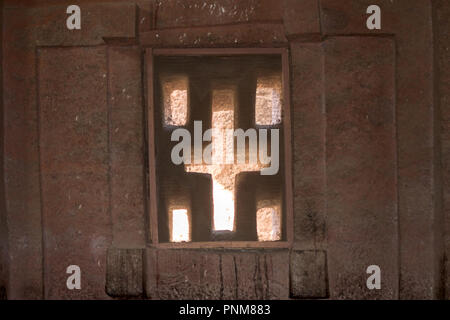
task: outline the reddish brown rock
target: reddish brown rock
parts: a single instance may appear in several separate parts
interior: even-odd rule
[[[368,0],[340,1],[339,0],[320,0],[321,26],[323,34],[328,35],[351,34],[394,34],[399,32],[398,25],[398,21],[407,21],[399,10],[406,10],[409,2],[402,0],[398,1],[382,0],[376,2]],[[375,29],[371,30],[367,28],[366,24],[367,20],[371,15],[366,13],[369,6],[374,4],[379,6],[381,10],[381,30]]]
[[[396,298],[398,294],[398,234],[397,215],[395,101],[395,79],[394,60],[395,54],[393,40],[388,38],[336,37],[325,41],[325,103],[327,118],[326,149],[327,195],[327,215],[328,267],[331,298],[360,298],[371,299],[378,298],[389,299]],[[370,290],[366,288],[366,268],[371,265],[379,265],[382,271],[382,290]]]
[[[109,214],[108,162],[107,70],[105,46],[91,48],[56,48],[39,50],[39,98],[40,148],[42,199],[44,238],[45,297],[50,299],[91,298],[106,298],[105,289],[105,278],[97,275],[106,273],[106,250],[111,242],[111,222]],[[81,269],[81,290],[68,290],[66,286],[67,275],[64,270],[70,265],[78,265]]]
[[[305,0],[301,1],[293,0],[283,0],[284,7],[283,5],[284,12],[283,19],[287,36],[290,36],[320,33],[321,29],[319,15],[319,8],[320,8],[318,0]]]
[[[435,123],[438,111],[433,84],[435,76],[433,70],[432,1],[417,1],[413,7],[408,0],[389,1],[385,0],[379,3],[382,10],[382,30],[368,30],[365,26],[365,10],[371,2],[364,0],[354,1],[350,7],[346,2],[334,0],[322,0],[321,4],[322,12],[322,29],[325,34],[395,34],[396,44],[396,74],[398,161],[398,198],[400,245],[400,298],[430,299],[441,296],[442,291],[441,274],[443,258],[442,217],[439,179],[439,153],[431,146],[439,144]]]
[[[164,1],[156,1],[154,9],[156,13],[156,27],[159,29],[179,27],[188,27],[229,24],[253,22],[282,21],[282,1],[262,0],[243,0],[239,1],[227,0],[218,1],[214,0],[166,0]]]
[[[8,224],[9,276],[9,284],[8,299],[42,299],[43,286],[42,279],[42,246],[39,165],[36,92],[36,62],[33,32],[34,25],[30,22],[32,17],[28,11],[21,8],[4,8],[3,50],[4,68],[3,113],[5,118],[4,137],[4,155],[6,214]]]
[[[37,23],[35,44],[38,46],[53,46],[94,45],[104,43],[104,38],[132,38],[136,37],[136,15],[137,9],[136,4],[128,2],[120,2],[107,4],[99,3],[79,4],[81,12],[81,30],[69,30],[66,26],[66,20],[69,15],[65,13],[68,5],[62,5],[46,6],[29,9],[32,13],[33,19]]]
[[[8,286],[8,280],[9,276],[8,271],[9,267],[8,258],[8,250],[7,246],[8,242],[8,238],[6,214],[5,193],[4,185],[2,182],[0,185],[0,300],[6,299],[7,297],[6,287]],[[1,132],[4,132],[3,115],[3,67],[1,62],[0,65],[0,128]],[[0,181],[4,182],[4,143],[2,138],[0,144],[0,166],[2,168],[0,171]],[[3,36],[0,32],[0,62],[3,61]],[[3,1],[0,1],[0,25],[3,25]]]
[[[3,149],[5,215],[0,215],[0,298],[109,298],[105,293],[106,250],[112,243],[119,248],[144,247],[147,229],[144,214],[143,138],[143,103],[141,95],[141,48],[136,47],[139,36],[143,46],[162,47],[290,47],[293,121],[294,248],[301,250],[327,250],[331,298],[438,298],[443,296],[444,242],[449,252],[448,227],[441,210],[441,179],[444,213],[448,213],[448,130],[448,76],[447,3],[443,1],[380,0],[382,30],[367,30],[366,25],[368,0],[320,0],[287,1],[207,1],[208,8],[199,1],[138,1],[78,0],[82,10],[82,31],[69,31],[65,27],[67,0],[4,0],[3,21],[3,85],[0,91],[4,128]],[[292,296],[323,296],[323,281],[311,271],[312,280],[289,283],[289,259],[286,251],[212,250],[161,250],[147,250],[147,294],[152,298],[206,297],[219,298],[286,298],[291,291]],[[378,264],[382,271],[382,290],[369,292],[365,286],[367,264]],[[68,264],[79,264],[82,271],[82,291],[70,292],[65,288]],[[112,278],[120,295],[129,294],[139,281],[119,276]],[[298,260],[291,272],[322,266],[323,258]],[[113,260],[112,270],[129,270],[128,258]],[[104,44],[104,39],[124,47],[92,47]],[[385,112],[396,115],[395,122]],[[392,199],[393,188],[399,198]],[[398,176],[398,182],[392,182],[392,176]],[[320,32],[327,40],[322,44]],[[327,57],[322,57],[324,45]],[[441,75],[436,72],[439,63]]]
[[[5,195],[7,199],[6,210],[9,223],[9,242],[11,275],[9,297],[13,299],[20,298],[42,298],[43,289],[41,214],[41,194],[39,178],[39,165],[36,93],[36,45],[92,45],[102,43],[102,37],[125,37],[134,36],[135,24],[134,18],[130,18],[136,11],[133,5],[125,4],[97,7],[91,1],[87,8],[94,8],[90,12],[96,14],[84,19],[87,29],[78,33],[67,34],[68,30],[61,27],[65,25],[65,8],[59,0],[55,7],[56,2],[14,2],[6,1],[5,8],[4,34],[6,46],[4,47],[5,59],[5,88],[4,105],[5,123]],[[99,27],[98,23],[104,20],[99,16],[105,14],[104,18],[113,20]],[[63,23],[54,24],[56,20]],[[118,14],[117,19],[113,17]]]
[[[143,291],[143,249],[127,249],[109,248],[107,256],[106,289],[106,292],[113,297],[138,297],[142,295]]]
[[[305,249],[312,249],[324,247],[325,243],[326,196],[325,157],[325,133],[326,121],[323,103],[323,58],[324,60],[322,43],[292,43],[291,48],[291,73],[292,89],[293,131],[294,161],[293,165],[294,197],[294,229],[295,247]]]
[[[450,59],[450,35],[448,31],[450,28],[450,8],[445,0],[435,1],[435,5],[436,14],[434,18],[434,27],[436,31],[435,38],[438,42],[437,53],[439,68],[439,88],[441,119],[441,130],[442,172],[443,194],[443,209],[444,217],[443,224],[445,224],[445,247],[446,257],[450,256],[450,66],[448,62]],[[446,258],[445,270],[447,270],[445,276],[446,288],[445,292],[447,300],[450,298],[450,266],[450,261]]]
[[[113,246],[120,248],[139,248],[145,246],[145,241],[144,172],[144,129],[142,101],[141,57],[139,47],[110,47],[108,51],[108,67],[109,91],[108,95],[109,113],[109,156],[110,166],[111,210],[113,229]]]
[[[396,17],[403,17],[398,20],[396,35],[397,43],[396,85],[397,91],[397,114],[399,195],[400,259],[400,299],[432,299],[441,297],[442,289],[441,273],[443,258],[441,226],[442,213],[440,209],[441,195],[438,175],[440,162],[437,150],[434,146],[438,143],[436,120],[438,111],[433,82],[435,77],[433,69],[433,43],[430,1],[418,1],[416,6],[411,7],[409,2],[403,0],[397,3]]]
[[[221,27],[216,26],[212,27],[188,28],[165,29],[142,33],[140,41],[142,45],[156,47],[225,47],[244,47],[248,46],[267,47],[276,46],[274,47],[284,46],[287,42],[284,32],[283,24],[278,23],[271,24],[244,24]]]
[[[147,295],[152,298],[165,299],[287,299],[289,290],[289,254],[286,250],[274,251],[267,250],[259,252],[231,250],[167,250],[147,249],[146,260],[147,269],[146,288]]]
[[[84,2],[78,3],[81,11],[81,30],[69,30],[66,25],[66,21],[69,16],[66,12],[67,7],[74,3],[60,1],[47,3],[43,1],[23,7],[17,4],[5,5],[5,11],[9,15],[15,16],[14,23],[19,23],[12,32],[29,33],[32,37],[28,39],[21,38],[16,44],[32,47],[37,46],[67,46],[96,45],[104,43],[103,38],[132,38],[136,37],[136,17],[137,8],[136,4],[128,2],[107,3],[95,2]]]
[[[292,251],[290,259],[290,296],[293,298],[326,298],[328,294],[327,274],[326,253],[323,251]]]
[[[138,12],[137,20],[138,28],[139,33],[150,31],[154,26],[155,11],[153,7],[155,3],[155,1],[151,0],[139,0],[135,2],[137,2]]]

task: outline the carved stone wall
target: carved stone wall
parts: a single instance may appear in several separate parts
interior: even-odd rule
[[[55,0],[29,1],[3,0],[2,29],[2,85],[0,91],[2,106],[2,169],[0,192],[0,286],[10,299],[102,299],[114,297],[167,298],[235,298],[430,299],[443,298],[450,278],[446,270],[449,247],[449,101],[449,45],[448,35],[449,5],[444,1],[376,0],[382,11],[382,30],[367,30],[366,10],[373,0],[283,0],[195,0],[77,1],[82,11],[82,30],[66,29],[66,8],[72,2]],[[291,105],[294,242],[287,249],[164,249],[152,247],[149,220],[147,121],[145,72],[151,65],[143,53],[149,48],[250,48],[280,47],[289,49]],[[68,290],[66,268],[73,263],[82,269],[82,290]],[[382,271],[382,289],[367,290],[367,266],[378,265]]]

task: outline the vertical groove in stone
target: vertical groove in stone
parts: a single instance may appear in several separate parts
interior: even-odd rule
[[[140,297],[143,293],[143,249],[125,249],[109,248],[107,256],[106,287],[107,294],[113,297],[119,297],[123,298],[132,297]]]

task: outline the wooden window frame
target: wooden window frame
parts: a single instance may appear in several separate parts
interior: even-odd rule
[[[149,246],[159,248],[291,248],[293,241],[294,222],[293,217],[293,195],[292,172],[291,117],[290,99],[289,52],[287,48],[172,48],[146,48],[144,57],[146,92],[147,130],[148,164],[148,178],[149,204],[148,208],[149,234]],[[286,221],[284,225],[286,229],[286,240],[282,241],[219,241],[197,242],[169,242],[159,243],[158,226],[157,197],[155,156],[154,105],[154,78],[153,57],[158,56],[205,56],[210,55],[214,56],[227,55],[275,55],[281,55],[282,63],[283,114],[284,146],[284,152],[285,188],[284,193],[286,208]]]

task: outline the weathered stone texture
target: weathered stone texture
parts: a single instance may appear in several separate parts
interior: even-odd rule
[[[449,6],[446,0],[378,0],[382,13],[382,30],[366,29],[367,9],[372,0],[242,0],[189,0],[139,1],[78,0],[82,13],[82,30],[69,31],[66,26],[68,0],[3,0],[2,31],[0,98],[3,124],[1,173],[0,200],[0,299],[81,298],[109,298],[104,289],[114,296],[142,296],[142,278],[149,298],[251,298],[325,297],[328,289],[331,298],[441,298],[443,291],[444,248],[449,256],[450,159],[449,57]],[[179,250],[147,249],[144,264],[135,248],[146,247],[145,159],[142,46],[174,48],[243,47],[290,47],[294,207],[294,248],[289,259],[288,250]],[[65,285],[67,265],[78,264],[82,272],[82,291],[68,291]],[[378,264],[382,271],[382,290],[369,291],[365,286],[367,265]],[[450,290],[449,261],[446,257],[447,298]],[[440,209],[442,199],[445,219]],[[111,247],[108,263],[106,252]]]
[[[442,263],[441,236],[437,230],[442,213],[437,205],[441,200],[440,186],[436,184],[436,169],[440,161],[436,156],[436,143],[435,114],[438,110],[434,99],[433,44],[431,12],[431,1],[417,1],[415,6],[411,7],[411,2],[403,0],[398,3],[395,15],[402,18],[398,20],[396,37],[397,41],[396,77],[397,99],[398,174],[399,178],[398,185],[399,199],[398,197],[400,244],[400,299],[434,299],[440,296],[442,285],[439,268]]]
[[[325,104],[327,116],[326,151],[327,193],[327,229],[330,294],[332,298],[396,298],[398,293],[398,257],[396,163],[394,42],[390,38],[336,37],[325,41]],[[379,265],[383,271],[383,285],[381,290],[367,290],[365,283],[365,269],[372,264]]]
[[[280,22],[282,18],[282,1],[264,0],[243,0],[239,1],[229,0],[218,1],[214,0],[166,0],[164,1],[157,1],[155,6],[156,18],[156,28],[189,27],[252,22],[265,21],[263,22],[272,21]]]
[[[407,0],[399,0],[395,1],[385,0],[379,0],[375,2],[370,0],[355,0],[351,1],[333,0],[320,0],[321,29],[323,34],[329,35],[350,34],[395,34],[401,31],[397,23],[405,21],[398,10],[405,10],[411,6],[411,2]],[[375,29],[371,30],[366,27],[367,18],[371,15],[366,13],[367,8],[373,4],[378,5],[381,10],[381,30]],[[423,3],[427,1],[419,0]]]
[[[245,47],[249,46],[254,47],[278,47],[287,44],[287,42],[282,24],[274,24],[261,23],[257,24],[247,24],[226,26],[226,28],[217,26],[187,29],[168,29],[156,30],[142,33],[140,40],[142,44],[154,47]]]
[[[347,1],[331,0],[321,0],[322,32],[327,35],[338,34],[395,34],[396,48],[396,95],[398,154],[398,199],[400,243],[400,298],[432,299],[440,295],[442,286],[440,273],[442,262],[442,233],[439,229],[442,221],[442,213],[440,209],[441,196],[438,173],[440,161],[435,146],[439,144],[435,123],[436,115],[438,111],[433,84],[434,79],[432,1],[424,0],[416,1],[413,6],[409,0],[388,1],[384,0],[377,3],[382,8],[382,30],[368,30],[365,23],[367,6],[373,3],[368,0],[352,1],[350,6]]]
[[[110,217],[108,213],[109,205],[108,171],[107,78],[106,47],[93,47],[91,48],[58,48],[40,49],[38,53],[39,95],[40,152],[43,218],[45,263],[45,297],[50,299],[89,298],[105,298],[105,278],[97,276],[106,272],[106,250],[111,242]],[[67,290],[65,269],[71,264],[80,266],[82,275],[82,290]]]
[[[0,33],[0,133],[1,131],[0,138],[0,190],[0,300],[5,299],[7,295],[6,288],[8,285],[8,278],[9,276],[8,271],[9,267],[8,258],[8,235],[6,215],[5,193],[4,186],[4,149],[3,135],[4,131],[3,100],[3,68],[2,64],[3,58],[3,36],[1,31]],[[3,26],[3,1],[0,0],[0,26]]]
[[[36,62],[33,33],[32,17],[27,10],[4,8],[3,21],[4,26],[3,33],[4,84],[3,90],[4,138],[4,154],[6,213],[8,225],[9,270],[10,272],[8,297],[12,299],[42,299],[42,282],[41,211],[40,192],[36,92]]]
[[[143,249],[127,249],[109,248],[107,255],[106,288],[107,294],[113,297],[138,297],[142,295],[143,291]]]
[[[137,20],[138,30],[139,34],[143,32],[149,31],[154,27],[154,23],[155,11],[153,7],[155,1],[151,0],[138,0],[136,2],[138,9],[138,13]]]
[[[69,15],[65,14],[68,5],[44,6],[30,9],[33,14],[33,20],[37,22],[36,35],[36,45],[41,46],[58,46],[89,45],[102,44],[104,38],[134,38],[136,35],[136,4],[129,2],[109,3],[79,4],[81,11],[81,30],[68,30],[66,26],[66,20]]]
[[[291,36],[309,34],[315,33],[320,34],[321,30],[319,15],[320,15],[319,10],[320,6],[318,0],[304,0],[300,1],[296,0],[283,0],[283,7],[284,11],[283,20],[287,36]]]
[[[147,249],[146,256],[146,288],[147,296],[156,299],[287,299],[289,291],[289,252],[284,250],[245,251],[233,250],[181,250]]]
[[[135,19],[136,7],[133,3],[103,4],[81,1],[83,18],[82,31],[70,31],[65,28],[65,10],[67,6],[60,1],[52,2],[6,1],[5,6],[4,36],[5,70],[5,93],[4,99],[5,131],[5,195],[7,199],[6,210],[9,227],[9,238],[10,258],[9,265],[11,270],[9,298],[19,299],[43,298],[42,244],[40,186],[37,114],[38,110],[36,92],[37,92],[36,45],[73,45],[95,45],[103,43],[103,37],[135,37]],[[94,121],[93,114],[86,114],[84,121]],[[77,141],[76,147],[87,147],[82,141]],[[78,157],[89,156],[89,150],[83,155],[79,151]],[[98,189],[103,193],[108,189],[102,187]],[[64,62],[59,67],[64,70]],[[135,176],[141,174],[136,170]],[[62,79],[61,84],[68,79]],[[141,0],[140,5],[146,4]],[[106,74],[106,68],[102,80]],[[88,139],[83,142],[89,143]],[[95,136],[95,131],[91,134]]]
[[[294,231],[295,247],[306,249],[320,248],[325,246],[326,202],[325,143],[325,135],[326,121],[323,103],[323,49],[321,43],[293,43],[291,47],[292,99],[291,105],[293,118],[293,151],[294,215]]]
[[[144,117],[142,103],[141,57],[139,47],[110,47],[108,53],[109,73],[108,71],[109,85],[108,103],[109,107],[109,141],[110,145],[109,154],[110,168],[111,210],[113,230],[113,246],[123,248],[141,248],[145,246],[144,170],[143,166],[144,160]]]
[[[328,294],[327,274],[326,253],[323,251],[292,251],[290,259],[290,296],[293,298],[326,298]]]
[[[439,84],[438,91],[440,99],[441,123],[441,140],[442,162],[443,201],[443,205],[445,229],[445,251],[446,255],[445,268],[446,272],[445,277],[445,298],[450,299],[450,215],[450,63],[450,7],[445,0],[435,1],[435,8],[436,12],[434,24],[435,28],[437,43],[436,54],[439,71],[439,78],[437,79]]]

